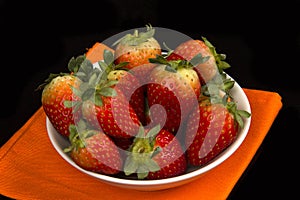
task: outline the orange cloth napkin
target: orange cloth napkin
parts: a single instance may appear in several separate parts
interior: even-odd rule
[[[167,200],[174,199],[179,200],[189,198],[190,200],[209,199],[226,199],[242,174],[250,162],[264,139],[282,106],[281,97],[277,92],[265,91],[243,88],[250,102],[252,116],[252,120],[248,134],[244,141],[234,154],[214,169],[197,179],[184,185],[174,188],[165,190],[150,192],[139,191],[115,187],[102,182],[82,173],[78,170],[72,167],[58,154],[50,142],[47,134],[46,125],[46,116],[41,106],[33,115],[0,149],[0,192],[2,195],[16,199],[41,199],[45,200],[50,199],[82,199],[127,200],[138,199],[149,200],[154,198],[157,200]],[[103,46],[95,44],[94,48],[101,49],[103,50]]]

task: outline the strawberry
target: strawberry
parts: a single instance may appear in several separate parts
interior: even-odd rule
[[[119,82],[116,85],[117,89],[121,90],[125,96],[127,100],[137,114],[138,118],[143,125],[146,125],[145,104],[145,88],[141,86],[140,81],[131,73],[127,71],[123,70],[114,70],[110,72],[109,71],[108,77],[107,75],[108,80],[114,80]]]
[[[137,132],[140,122],[137,115],[120,90],[115,95],[105,94],[106,95],[96,94],[95,100],[95,104],[92,100],[87,100],[83,102],[82,108],[82,112],[83,116],[88,122],[92,127],[103,130],[107,134],[113,137],[124,138],[129,138],[134,136]],[[112,86],[111,89],[115,89]]]
[[[179,130],[180,126],[184,121],[191,109],[193,107],[197,104],[197,100],[201,90],[201,85],[198,77],[196,72],[189,63],[182,60],[178,61],[168,61],[162,56],[157,56],[157,59],[152,59],[149,61],[153,62],[164,63],[160,64],[151,71],[149,78],[149,83],[147,89],[147,96],[148,102],[150,109],[150,117],[152,121],[151,123],[157,124],[159,123],[165,129],[175,134]],[[160,104],[163,108],[156,106],[152,106],[156,104]],[[163,116],[166,116],[164,125],[163,119],[164,120]]]
[[[71,145],[63,150],[70,155],[71,159],[80,167],[86,170],[91,171],[102,174],[111,175],[117,174],[121,171],[123,163],[120,152],[119,152],[118,148],[109,136],[98,130],[89,129],[85,129],[81,130],[78,127],[71,125],[70,128],[71,133],[69,138]]]
[[[68,67],[69,72],[66,73],[54,74],[51,73],[44,83],[38,86],[37,90],[43,90],[41,100],[43,108],[49,120],[57,131],[64,136],[68,137],[70,133],[69,130],[69,126],[78,122],[82,116],[81,108],[82,102],[82,95],[84,95],[80,88],[85,85],[85,83],[89,78],[90,74],[89,74],[92,69],[92,65],[89,61],[84,58],[86,57],[81,55],[77,57],[73,57],[69,60]]]
[[[200,78],[201,84],[203,85],[215,77],[218,72],[218,67],[222,69],[224,69],[230,67],[227,62],[222,61],[226,58],[224,54],[217,54],[214,47],[211,44],[205,37],[202,37],[203,40],[195,39],[196,40],[191,39],[182,43],[176,47],[172,53],[170,54],[168,59],[182,59],[182,58],[188,61],[192,61],[190,60],[197,55],[200,55],[207,58],[207,61],[196,65],[194,65],[195,69],[197,72]]]
[[[236,104],[232,101],[227,102],[225,105],[221,102],[223,101],[212,103],[212,98],[200,98],[202,99],[199,103],[193,110],[189,116],[187,121],[186,138],[185,144],[187,149],[187,159],[189,164],[195,166],[201,166],[206,164],[216,157],[223,151],[231,144],[233,143],[237,136],[239,128],[243,126],[242,117],[249,117],[250,113],[240,110],[236,109]]]
[[[137,132],[140,122],[135,112],[121,90],[115,87],[118,81],[114,80],[107,80],[107,74],[113,69],[106,63],[111,63],[113,57],[107,49],[104,61],[99,61],[99,67],[94,67],[92,63],[87,59],[79,61],[80,67],[76,75],[78,77],[83,81],[79,89],[74,89],[74,93],[82,99],[80,109],[82,113],[82,118],[87,121],[88,125],[95,129],[103,131],[105,133],[115,137],[132,137],[132,134]]]
[[[187,151],[187,159],[189,164],[196,166],[204,165],[211,161],[233,143],[237,136],[239,128],[243,128],[243,117],[250,117],[251,114],[243,110],[238,110],[234,99],[231,94],[231,90],[236,82],[226,75],[223,70],[231,66],[223,60],[226,58],[216,53],[214,48],[204,37],[203,39],[205,43],[212,53],[218,66],[218,74],[217,74],[202,86],[198,104],[191,112],[187,120],[186,127],[185,144]],[[196,69],[200,65],[195,65]],[[188,41],[194,43],[196,41]]]
[[[134,72],[139,79],[143,80],[149,72],[155,65],[149,62],[149,58],[155,58],[156,56],[161,54],[161,49],[160,45],[156,39],[154,38],[155,30],[152,26],[146,26],[147,30],[144,32],[139,32],[136,29],[133,34],[127,34],[123,37],[116,41],[112,46],[116,46],[115,51],[115,55],[114,53],[115,58],[114,62],[117,64],[124,62],[128,62],[128,64],[124,67],[129,70],[135,69]]]
[[[116,89],[122,91],[126,98],[129,103],[132,107],[136,113],[141,123],[144,124],[146,123],[145,112],[145,88],[141,84],[138,78],[135,76],[125,68],[128,64],[128,62],[125,62],[117,64],[114,63],[114,56],[112,51],[107,50],[103,50],[103,56],[104,60],[98,62],[100,67],[104,72],[103,76],[107,77],[107,81],[116,81]]]
[[[179,142],[175,136],[171,133],[166,130],[162,129],[161,130],[159,125],[158,125],[150,129],[145,130],[141,125],[139,132],[134,140],[132,145],[130,146],[128,156],[125,161],[124,166],[124,171],[126,176],[136,173],[139,180],[140,179],[145,179],[154,180],[168,178],[180,175],[184,173],[187,169],[187,163],[185,155],[183,150]]]
[[[39,86],[38,89],[42,89],[41,102],[46,115],[53,126],[57,131],[57,132],[66,137],[68,137],[70,133],[69,130],[69,126],[76,123],[80,119],[81,115],[80,109],[78,109],[79,104],[77,103],[81,102],[80,98],[73,93],[73,88],[78,88],[81,82],[77,77],[72,74],[68,73],[62,73],[58,74],[50,74],[48,79],[45,82],[45,83]]]

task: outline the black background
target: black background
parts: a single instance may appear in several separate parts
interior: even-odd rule
[[[226,71],[244,88],[256,89],[276,92],[280,94],[282,98],[283,106],[266,137],[249,166],[227,199],[250,199],[273,196],[288,198],[297,195],[296,183],[299,181],[298,146],[300,114],[300,97],[298,72],[300,55],[299,10],[299,3],[287,1],[267,4],[266,6],[250,1],[228,4],[225,0],[220,3],[184,0],[184,2],[149,0],[145,1],[133,0],[129,1],[105,0],[97,3],[86,1],[77,2],[73,1],[68,2],[38,1],[33,3],[26,1],[0,0],[0,19],[1,77],[0,81],[1,95],[0,122],[1,146],[20,128],[41,105],[40,100],[41,93],[33,91],[50,73],[64,71],[68,60],[73,56],[82,54],[96,42],[100,42],[121,31],[144,26],[150,22],[153,26],[176,30],[193,38],[206,37],[212,42],[219,52],[227,54],[227,61],[233,66]]]

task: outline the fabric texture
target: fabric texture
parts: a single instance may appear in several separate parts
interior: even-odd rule
[[[121,188],[104,183],[94,178],[84,174],[67,163],[56,151],[49,140],[46,128],[46,116],[41,106],[32,116],[0,149],[0,193],[5,196],[16,199],[28,200],[37,199],[84,199],[125,200],[138,199],[149,200],[154,198],[157,200],[168,200],[176,198],[176,200],[186,199],[187,197],[191,200],[208,199],[226,199],[237,182],[249,164],[267,134],[282,106],[281,96],[275,92],[244,88],[243,89],[250,103],[252,118],[248,134],[242,144],[231,156],[218,166],[197,179],[191,182],[175,188],[151,192],[140,191]],[[96,43],[94,47],[90,49],[96,50],[107,48],[100,43]]]

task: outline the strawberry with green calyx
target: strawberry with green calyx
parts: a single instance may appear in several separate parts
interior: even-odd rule
[[[150,62],[157,63],[159,64],[151,71],[149,78],[149,83],[147,87],[148,102],[150,109],[150,115],[151,121],[155,124],[159,123],[167,130],[175,134],[180,128],[191,109],[196,105],[201,91],[201,85],[198,76],[191,63],[185,60],[167,60],[163,55],[159,55],[154,59],[150,59]],[[200,56],[195,57],[194,61],[198,60],[198,62],[205,62],[205,58]],[[165,124],[162,124],[161,119],[165,112],[167,115]],[[157,106],[150,108],[157,103],[165,109]]]
[[[81,106],[82,116],[93,129],[96,129],[115,137],[131,137],[137,132],[140,122],[133,108],[128,103],[122,91],[118,88],[116,88],[117,80],[107,80],[108,74],[114,66],[106,63],[111,63],[112,56],[108,51],[104,51],[104,61],[99,62],[99,68],[94,66],[88,59],[81,59],[77,62],[74,61],[75,64],[80,66],[76,74],[82,81],[80,88],[72,90],[81,100]]]
[[[147,75],[155,65],[149,62],[149,58],[155,58],[156,56],[161,54],[161,47],[157,40],[154,38],[155,30],[151,25],[146,25],[146,31],[140,32],[136,29],[133,34],[127,34],[115,42],[112,46],[116,46],[114,56],[115,58],[114,63],[117,64],[125,62],[128,62],[128,66],[127,64],[126,67],[129,71],[134,69],[134,74],[141,80],[147,77]]]
[[[151,63],[155,63],[159,65],[164,65],[164,70],[168,72],[177,73],[181,75],[181,78],[185,85],[191,86],[193,90],[197,97],[198,96],[200,95],[201,85],[200,81],[194,69],[194,66],[199,64],[201,63],[205,63],[210,58],[208,57],[204,57],[200,54],[196,54],[190,61],[184,60],[177,60],[167,59],[169,58],[162,55],[158,55],[154,58],[150,58],[149,60]]]
[[[49,76],[45,81],[45,82],[38,86],[37,90],[42,90],[41,100],[43,108],[49,120],[54,127],[57,131],[57,132],[66,137],[68,137],[70,133],[69,130],[69,126],[78,122],[81,117],[81,98],[74,93],[74,91],[80,88],[82,82],[76,75],[78,71],[78,67],[74,65],[68,65],[69,72],[56,74],[52,73]]]
[[[231,66],[226,62],[224,61],[226,58],[225,54],[218,54],[216,51],[215,47],[204,37],[202,37],[202,40],[198,39],[191,39],[184,42],[179,45],[172,51],[168,57],[168,59],[183,59],[189,61],[190,61],[195,55],[200,54],[204,57],[208,57],[209,59],[205,62],[200,63],[196,65],[194,65],[195,69],[197,72],[201,82],[201,85],[204,85],[218,74],[223,72],[223,70],[228,68]]]
[[[138,118],[143,125],[147,125],[145,110],[146,112],[145,103],[145,88],[141,85],[139,80],[131,73],[127,71],[123,70],[114,70],[109,73],[107,78],[109,79],[107,80],[115,80],[119,82],[115,85],[117,89],[122,91],[127,100],[137,114]]]
[[[84,55],[81,55],[77,57],[73,57],[69,60],[68,67],[69,73],[50,74],[48,78],[45,82],[38,87],[37,90],[43,89],[41,101],[45,112],[50,121],[55,128],[58,132],[65,136],[69,136],[69,126],[72,124],[76,124],[82,116],[81,108],[82,102],[90,97],[95,89],[95,85],[97,84],[98,78],[101,72],[99,69],[94,69],[93,65],[86,59]]]
[[[118,81],[116,85],[117,88],[122,91],[125,96],[129,102],[129,103],[135,111],[139,119],[143,125],[146,125],[145,110],[145,88],[141,86],[141,84],[138,78],[125,68],[127,66],[128,62],[120,63],[116,65],[113,62],[114,57],[112,52],[107,50],[104,50],[104,56],[103,54],[104,59],[103,61],[99,61],[99,65],[103,68],[105,68],[107,75],[107,80],[112,81]]]
[[[137,174],[138,179],[149,179],[154,180],[168,178],[180,175],[184,173],[187,168],[187,164],[184,152],[179,142],[175,136],[171,133],[163,129],[160,129],[160,125],[158,125],[149,130],[146,130],[141,126],[138,133],[129,149],[128,156],[125,161],[124,166],[124,173],[128,176],[132,174]]]
[[[84,122],[80,121],[78,126],[71,125],[69,128],[71,133],[69,137],[71,144],[70,146],[64,149],[64,152],[69,153],[71,158],[77,165],[86,170],[91,171],[102,174],[111,175],[118,174],[121,170],[123,165],[123,161],[120,153],[117,147],[109,136],[98,130],[89,129],[85,127],[80,129],[80,125]]]
[[[68,65],[67,67],[69,71],[67,72],[61,72],[57,74],[53,73],[50,73],[47,79],[41,84],[36,88],[36,91],[44,89],[46,85],[50,84],[51,81],[58,76],[73,75],[75,75],[78,71],[81,64],[85,58],[84,56],[78,56],[77,58],[73,57],[69,60]]]
[[[187,121],[186,138],[185,143],[187,150],[187,160],[190,165],[197,166],[205,165],[212,160],[228,147],[229,145],[233,143],[237,136],[239,128],[243,128],[243,118],[250,117],[251,114],[246,111],[237,109],[236,103],[228,99],[225,94],[222,99],[219,95],[219,100],[215,94],[214,98],[206,97],[200,98],[198,106],[193,109]]]
[[[114,81],[108,81],[97,85],[94,91],[92,91],[91,96],[85,99],[82,106],[82,114],[84,119],[94,128],[103,130],[107,134],[114,137],[129,138],[134,136],[138,129],[140,122],[135,112],[126,99],[121,90],[116,90],[115,87]]]
[[[119,82],[116,80],[107,80],[108,75],[111,71],[108,65],[104,66],[105,62],[100,64],[101,69],[99,74],[92,73],[90,78],[88,82],[86,82],[84,93],[82,99],[83,100],[82,107],[82,113],[83,117],[93,128],[101,130],[107,134],[113,137],[129,138],[134,136],[137,132],[140,122],[136,113],[121,90],[115,85]]]
[[[224,70],[225,70],[231,67],[225,60],[227,55],[217,53],[216,49],[205,37],[201,37],[203,40],[189,40],[181,44],[173,51],[169,49],[169,55],[165,58],[168,60],[187,60],[192,63],[199,76],[201,83],[201,95],[203,95],[211,98],[213,102],[215,98],[219,102],[220,96],[233,99],[229,91],[233,88],[235,81],[228,77]],[[205,62],[198,63],[194,62],[196,57],[196,56],[205,58]]]
[[[53,126],[57,131],[57,132],[66,137],[70,134],[68,129],[69,125],[74,124],[80,119],[81,115],[80,109],[76,109],[75,103],[72,106],[72,102],[79,102],[82,100],[75,95],[74,95],[72,87],[75,88],[79,88],[80,82],[75,76],[71,75],[64,75],[62,76],[55,76],[48,85],[46,85],[42,92],[41,102],[46,115]]]
[[[107,134],[113,137],[130,138],[134,136],[137,132],[140,122],[135,112],[128,102],[124,96],[121,91],[116,91],[109,95],[110,91],[108,89],[114,89],[114,87],[104,88],[103,86],[102,90],[108,90],[104,92],[98,92],[99,87],[96,90],[95,97],[94,101],[90,99],[83,102],[82,109],[83,116],[88,122],[92,127],[103,130]]]

